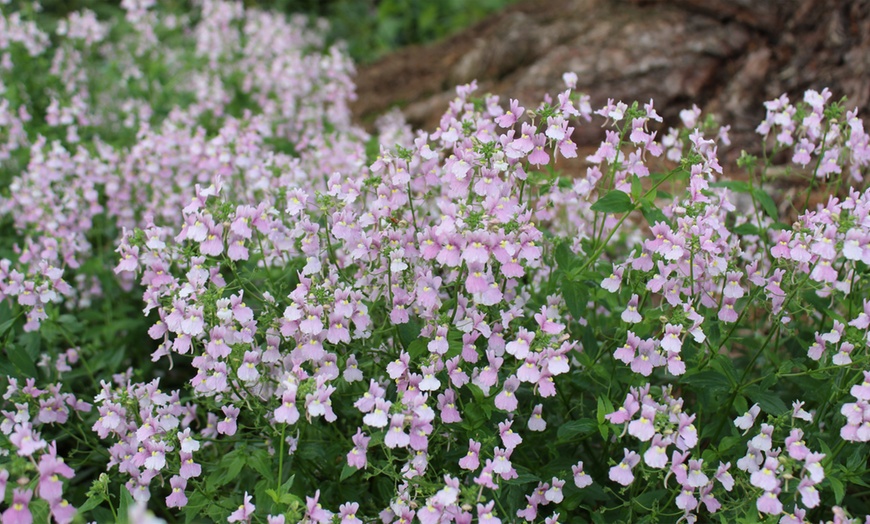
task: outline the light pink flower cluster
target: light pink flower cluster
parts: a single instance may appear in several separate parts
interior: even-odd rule
[[[641,388],[632,388],[625,401],[615,412],[607,414],[605,418],[613,424],[623,425],[625,432],[641,441],[650,443],[642,455],[629,449],[624,449],[624,458],[609,470],[609,479],[626,487],[636,481],[632,470],[643,460],[644,464],[653,469],[669,468],[665,482],[672,474],[680,487],[680,492],[675,501],[678,508],[684,512],[683,518],[691,522],[697,520],[697,512],[703,504],[710,513],[715,513],[722,506],[713,494],[715,479],[728,491],[732,490],[734,481],[728,471],[730,464],[720,464],[712,479],[703,471],[704,459],[690,459],[693,449],[698,445],[698,432],[694,425],[695,415],[688,415],[683,410],[683,400],[672,396],[670,388],[662,388],[661,402],[656,401],[649,392],[651,386],[647,384]],[[671,446],[675,447],[669,460],[667,449]]]
[[[32,522],[33,517],[29,505],[34,495],[48,504],[51,516],[58,524],[72,523],[77,511],[63,496],[64,479],[72,479],[75,473],[58,453],[56,442],[44,440],[41,430],[51,426],[66,424],[71,416],[91,411],[91,405],[76,398],[74,394],[61,392],[62,384],[51,385],[45,390],[37,388],[34,379],[28,379],[23,386],[13,377],[8,377],[8,387],[2,399],[14,405],[15,411],[0,410],[0,441],[5,441],[3,448],[13,450],[18,457],[27,457],[26,470],[12,469],[18,476],[19,487],[13,490],[12,502],[2,515],[2,523]],[[7,463],[0,470],[0,494],[5,494],[10,471],[4,468],[13,466]],[[30,480],[35,480],[35,485],[31,485]]]
[[[757,127],[757,132],[766,137],[775,132],[776,147],[793,148],[792,162],[805,167],[814,162],[814,175],[819,178],[842,174],[844,166],[853,180],[859,182],[863,180],[862,170],[870,164],[870,136],[864,130],[863,121],[857,117],[857,110],[846,112],[845,119],[829,110],[828,102],[833,94],[826,88],[819,92],[810,89],[805,92],[802,103],[796,106],[791,103],[788,96],[784,94],[780,98],[764,103],[767,110],[766,119]]]
[[[188,502],[184,491],[188,479],[201,475],[201,466],[194,461],[193,454],[200,449],[200,443],[189,427],[196,416],[196,406],[192,404],[181,405],[178,390],[167,394],[159,389],[159,379],[146,384],[131,382],[128,374],[114,376],[114,385],[102,382],[102,391],[96,398],[99,416],[91,429],[101,438],[115,441],[108,449],[110,457],[108,467],[117,471],[130,479],[126,483],[126,488],[136,501],[147,502],[151,495],[149,487],[154,479],[169,473],[173,475],[170,479],[171,492],[165,503],[170,507],[183,507]],[[200,432],[203,438],[213,438],[221,429],[215,417],[211,416],[207,427]]]
[[[841,409],[841,414],[846,417],[847,424],[841,428],[840,433],[841,437],[847,441],[851,441],[866,442],[870,441],[870,371],[864,371],[864,377],[862,382],[851,387],[850,394],[855,398],[856,402],[845,403]]]
[[[775,426],[765,423],[761,423],[759,432],[747,442],[747,454],[737,462],[737,468],[750,474],[749,483],[762,491],[755,504],[760,513],[774,515],[785,514],[781,522],[803,522],[804,509],[797,507],[798,502],[805,508],[814,508],[820,504],[820,495],[816,487],[826,477],[821,463],[826,454],[813,452],[808,448],[803,438],[804,432],[800,428],[794,427],[784,440],[783,447],[774,447],[775,439]],[[798,484],[795,496],[795,504],[793,513],[786,513],[780,497],[784,482],[796,478]],[[754,405],[747,413],[735,419],[734,424],[745,433],[753,428],[756,418],[760,412],[758,405]],[[804,412],[800,411],[800,404],[796,403],[793,418],[812,419]]]

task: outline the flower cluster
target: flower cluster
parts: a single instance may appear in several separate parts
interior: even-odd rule
[[[35,380],[29,378],[23,386],[14,377],[9,377],[9,384],[2,399],[15,407],[12,411],[0,410],[0,437],[4,450],[14,453],[8,465],[0,471],[0,490],[5,494],[10,475],[20,485],[13,490],[12,502],[2,515],[2,522],[32,522],[31,501],[34,495],[48,506],[52,519],[58,523],[71,523],[76,515],[76,510],[64,497],[64,479],[74,478],[75,472],[58,453],[57,442],[44,439],[42,435],[48,427],[65,425],[70,421],[70,417],[91,411],[91,405],[76,398],[74,394],[61,392],[62,384],[49,385],[46,390],[36,387]]]
[[[820,497],[816,486],[824,480],[825,474],[822,464],[825,454],[813,452],[806,446],[803,429],[793,428],[784,441],[784,451],[781,447],[774,448],[774,425],[761,423],[759,432],[748,441],[746,455],[737,462],[737,468],[750,474],[750,485],[763,490],[756,502],[759,513],[774,515],[785,514],[779,522],[788,523],[802,522],[807,509],[797,507],[798,502],[805,508],[813,508],[819,505]],[[734,420],[734,425],[746,433],[752,429],[760,410],[756,403],[743,415]],[[795,492],[796,503],[792,513],[785,512],[780,497],[784,489],[788,490],[788,481],[793,479],[798,482]],[[813,418],[796,404],[792,419],[799,418],[811,422]]]
[[[683,413],[683,400],[672,396],[672,391],[663,389],[660,403],[653,399],[649,392],[651,385],[647,384],[639,389],[633,388],[617,411],[608,414],[604,417],[613,424],[622,424],[629,435],[649,444],[642,455],[643,461],[649,468],[668,471],[665,481],[673,475],[681,491],[675,500],[677,508],[683,511],[683,519],[694,523],[701,504],[712,514],[722,506],[713,494],[715,479],[727,491],[732,491],[734,480],[729,472],[730,463],[720,463],[712,479],[704,471],[704,458],[691,458],[692,450],[698,445],[698,433],[694,423],[696,416]],[[632,471],[641,461],[641,455],[634,451],[624,449],[624,458],[609,470],[609,479],[624,486],[630,486],[636,479]],[[671,445],[675,447],[669,460],[668,449]]]

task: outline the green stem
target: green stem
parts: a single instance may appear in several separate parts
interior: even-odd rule
[[[681,169],[678,168],[671,171],[646,192],[630,210],[624,214],[610,232],[607,237],[594,251],[592,255],[588,257],[583,266],[578,270],[578,274],[582,274],[588,267],[595,263],[609,242],[618,230],[622,224],[632,213],[640,207],[640,202]]]

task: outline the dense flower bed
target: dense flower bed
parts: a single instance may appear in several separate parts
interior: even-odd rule
[[[764,156],[743,154],[737,166],[721,166],[716,153],[729,131],[695,108],[681,112],[681,126],[666,129],[652,102],[592,107],[566,72],[565,90],[529,109],[461,85],[436,130],[413,132],[395,113],[381,118],[374,136],[352,124],[353,67],[341,47],[325,48],[322,25],[220,1],[203,0],[187,15],[162,10],[149,0],[123,0],[124,18],[101,20],[87,10],[51,25],[29,1],[3,5],[0,123],[0,335],[5,392],[0,408],[1,523],[65,522],[424,522],[850,522],[867,513],[870,424],[870,280],[870,194],[863,189],[870,159],[870,139],[859,116],[825,89],[770,101],[759,130]],[[832,193],[824,206],[778,206],[765,189],[775,161]],[[604,139],[595,153],[580,160],[571,133],[577,125],[601,126]]]

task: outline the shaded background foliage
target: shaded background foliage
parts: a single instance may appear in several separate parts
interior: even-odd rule
[[[329,41],[345,41],[351,56],[359,63],[368,63],[391,51],[405,46],[423,44],[446,37],[516,1],[508,0],[368,0],[244,0],[244,6],[294,13],[300,13],[315,17],[326,18],[330,23]],[[44,15],[60,18],[80,9],[91,9],[103,18],[119,12],[120,0],[47,0],[42,3]],[[168,10],[191,10],[192,2],[188,0],[161,0],[161,8]]]

